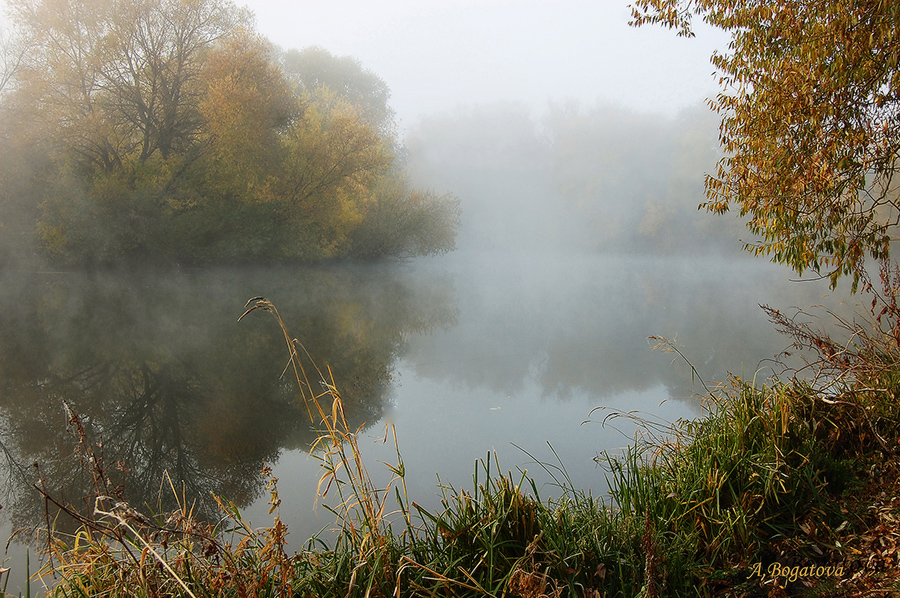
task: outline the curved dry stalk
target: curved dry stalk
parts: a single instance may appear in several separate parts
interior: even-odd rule
[[[317,501],[334,491],[338,500],[337,506],[329,509],[336,515],[343,529],[349,534],[361,562],[388,544],[387,503],[391,487],[399,479],[402,483],[405,498],[405,468],[400,458],[395,432],[394,439],[399,462],[397,466],[388,466],[394,476],[383,490],[376,487],[362,459],[358,438],[363,428],[352,429],[347,419],[342,398],[329,366],[324,372],[319,368],[304,345],[290,334],[276,307],[264,297],[253,297],[245,305],[245,310],[239,321],[255,310],[265,311],[275,317],[288,349],[289,362],[284,371],[292,370],[312,423],[323,427],[312,446],[312,452],[321,451],[322,473],[317,485]],[[313,392],[313,385],[300,357],[301,350],[318,376],[318,384],[323,390],[317,393]],[[404,512],[407,528],[411,529],[408,512]],[[331,400],[330,410],[322,404],[325,400]]]

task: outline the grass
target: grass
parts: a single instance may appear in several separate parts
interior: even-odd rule
[[[900,387],[900,314],[892,295],[881,301],[886,327],[848,325],[850,342],[841,345],[770,310],[772,321],[818,357],[807,366],[815,376],[765,384],[733,378],[731,386],[709,393],[707,417],[662,428],[646,423],[643,434],[623,454],[600,457],[608,469],[611,501],[606,502],[572,488],[561,467],[563,495],[545,500],[527,475],[504,472],[491,454],[476,464],[471,491],[442,486],[442,507],[431,512],[412,502],[406,492],[404,463],[398,448],[388,484],[376,486],[359,454],[357,431],[349,428],[332,372],[318,370],[301,344],[290,335],[275,306],[261,297],[248,302],[248,310],[268,311],[280,325],[302,400],[320,433],[313,453],[321,459],[320,497],[330,497],[339,532],[330,544],[317,537],[296,554],[287,554],[276,478],[266,469],[273,526],[251,530],[232,503],[218,499],[223,518],[217,526],[197,521],[182,494],[176,512],[152,516],[135,513],[121,498],[100,491],[93,513],[77,515],[82,527],[75,535],[48,534],[49,561],[40,575],[55,576],[53,595],[70,597],[105,596],[276,596],[321,597],[458,596],[527,597],[779,596],[806,591],[819,595],[846,596],[861,588],[890,587],[900,545],[900,504],[895,457],[900,429],[897,397]],[[108,488],[102,471],[93,472],[99,489]]]

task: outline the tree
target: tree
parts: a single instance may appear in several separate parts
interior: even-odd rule
[[[249,18],[225,0],[61,0],[57,2],[34,0],[8,0],[12,20],[31,42],[21,80],[28,86],[28,95],[42,106],[41,120],[58,146],[74,152],[83,166],[111,172],[134,160],[145,162],[158,154],[165,160],[191,144],[199,123],[197,108],[199,54]]]
[[[726,154],[706,182],[706,209],[721,214],[735,204],[748,219],[748,228],[762,239],[746,247],[757,255],[768,255],[802,273],[809,268],[829,277],[833,287],[842,275],[852,276],[854,291],[865,276],[865,258],[888,260],[891,240],[900,219],[900,200],[895,179],[900,148],[900,68],[900,7],[891,0],[790,0],[774,3],[739,0],[637,0],[632,6],[633,24],[657,23],[677,30],[679,36],[693,36],[692,21],[695,16],[733,36],[727,52],[713,54],[712,61],[719,71],[722,90],[709,104],[721,115],[720,140]]]
[[[14,77],[21,65],[28,49],[27,42],[24,40],[14,38],[12,32],[8,31],[0,23],[0,94],[2,94]]]
[[[372,126],[360,118],[356,109],[340,97],[327,100],[313,99],[308,105],[302,118],[284,135],[285,160],[276,191],[288,207],[288,218],[304,243],[312,242],[319,252],[316,257],[331,257],[346,254],[349,247],[348,235],[363,219],[364,206],[374,201],[375,186],[380,178],[390,171],[392,156],[387,145]],[[310,258],[301,251],[291,257]],[[334,96],[329,90],[323,88],[319,93]]]
[[[325,96],[321,92],[322,88],[327,88],[337,97],[343,98],[358,109],[363,119],[375,128],[383,137],[391,137],[396,133],[395,114],[388,104],[390,91],[386,83],[374,73],[364,68],[358,60],[348,56],[337,57],[323,48],[313,46],[300,50],[293,49],[283,52],[280,61],[283,70],[287,78],[296,86],[298,93],[317,94],[320,98]]]
[[[213,184],[221,194],[235,194],[249,202],[248,194],[263,193],[281,156],[279,139],[301,116],[302,110],[278,69],[270,63],[266,41],[247,31],[243,31],[223,43],[208,55],[201,70],[202,95],[198,107],[204,144],[206,148],[205,165],[207,184]]]
[[[21,49],[0,80],[0,109],[7,118],[0,120],[0,159],[0,227],[12,225],[11,212],[25,214],[30,223],[15,228],[39,232],[46,255],[62,262],[85,265],[144,259],[197,263],[213,260],[312,260],[346,255],[359,247],[352,232],[371,214],[382,179],[398,174],[396,130],[385,83],[351,59],[336,59],[326,52],[294,53],[293,70],[285,74],[280,53],[251,27],[251,17],[228,0],[7,0],[17,43],[4,43],[0,50]],[[421,210],[437,216],[429,202],[418,202]],[[25,156],[43,156],[33,167]],[[421,246],[410,238],[403,247]],[[451,241],[456,229],[444,231]]]
[[[376,201],[367,204],[363,222],[351,233],[352,255],[366,259],[389,255],[400,257],[409,257],[421,255],[441,255],[455,249],[455,239],[461,213],[459,200],[451,194],[441,194],[428,190],[411,189],[406,180],[399,175],[382,177],[376,190]]]

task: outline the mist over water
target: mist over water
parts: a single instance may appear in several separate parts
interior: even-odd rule
[[[843,315],[851,311],[843,292],[831,293],[824,281],[795,283],[790,271],[738,252],[743,229],[737,220],[696,211],[702,198],[702,173],[715,164],[715,124],[702,111],[687,111],[677,118],[655,117],[603,106],[559,106],[540,118],[513,105],[494,105],[435,116],[409,135],[407,160],[417,182],[457,193],[464,210],[456,251],[442,257],[371,264],[336,263],[317,267],[165,268],[85,273],[5,268],[0,275],[0,435],[12,467],[2,515],[10,529],[43,523],[43,503],[28,485],[42,475],[52,491],[78,505],[92,492],[61,406],[64,400],[80,415],[91,438],[102,441],[105,461],[134,504],[156,504],[164,471],[198,500],[198,512],[214,515],[210,491],[234,501],[255,526],[270,522],[260,469],[274,464],[283,503],[281,511],[295,547],[333,521],[325,508],[314,509],[318,462],[307,454],[314,435],[292,379],[284,373],[288,353],[274,319],[257,311],[238,324],[246,300],[262,295],[275,303],[288,327],[322,368],[329,366],[346,402],[348,418],[373,442],[361,442],[372,473],[386,478],[377,461],[393,462],[393,446],[383,443],[385,424],[395,424],[412,500],[428,508],[438,506],[437,482],[467,487],[476,461],[495,451],[503,468],[528,468],[548,495],[559,493],[554,480],[534,459],[553,464],[559,456],[573,485],[602,495],[607,482],[592,457],[627,444],[635,429],[627,419],[605,427],[600,423],[610,410],[633,411],[668,422],[700,414],[698,394],[733,375],[762,380],[785,367],[773,359],[790,344],[767,323],[761,302],[786,311],[822,304]],[[659,335],[675,343],[699,374],[673,355],[651,349]]]
[[[33,487],[38,483],[59,500],[89,512],[97,492],[86,464],[90,448],[133,506],[160,511],[177,506],[165,480],[188,496],[197,517],[219,518],[214,494],[234,503],[254,527],[272,521],[262,468],[273,465],[293,549],[335,521],[315,496],[321,471],[311,446],[317,434],[290,371],[285,341],[274,317],[257,310],[238,322],[249,298],[264,297],[274,302],[289,331],[339,388],[350,426],[359,428],[364,459],[376,482],[384,484],[397,457],[386,430],[395,426],[411,502],[439,509],[440,485],[470,488],[476,460],[498,460],[502,469],[529,471],[545,499],[567,485],[603,496],[608,484],[595,456],[620,450],[635,438],[637,420],[668,423],[703,414],[701,396],[735,376],[761,383],[803,363],[758,307],[763,303],[833,330],[829,311],[848,319],[865,312],[842,286],[833,293],[825,281],[794,282],[796,274],[740,250],[755,241],[736,215],[714,216],[697,207],[704,201],[704,179],[720,158],[717,115],[687,101],[714,87],[707,56],[730,38],[679,40],[665,30],[628,28],[626,5],[592,2],[406,1],[398,3],[256,3],[261,33],[287,50],[268,69],[257,69],[212,113],[224,124],[269,102],[273,114],[246,122],[233,137],[202,128],[182,130],[185,146],[210,159],[166,202],[168,165],[140,162],[141,189],[130,189],[132,174],[100,185],[91,168],[72,178],[77,160],[56,145],[94,139],[64,125],[125,98],[114,95],[33,121],[17,108],[47,104],[39,90],[60,85],[59,72],[46,71],[24,101],[3,105],[0,151],[0,418],[0,534],[54,523],[61,532],[73,531],[76,522],[51,510]],[[300,124],[310,102],[331,123],[358,111],[378,133],[358,156],[391,180],[308,192],[299,211],[287,190],[317,171],[325,174],[354,135],[330,137],[339,127]],[[455,251],[436,257],[375,262],[327,261],[318,265],[246,265],[258,260],[441,253],[450,243],[456,196],[462,209]],[[9,550],[10,594],[24,593],[25,552],[39,549],[25,532]],[[113,110],[95,133],[117,144],[130,119]],[[90,271],[64,270],[59,264],[121,264],[125,251],[131,264]],[[306,87],[295,112],[272,100]],[[243,267],[185,267],[218,261],[216,256],[244,262]],[[278,73],[290,75],[279,93],[264,92]],[[346,107],[329,94],[343,88],[357,97]],[[146,255],[166,256],[168,267],[137,262]],[[77,413],[87,435],[83,446],[69,414]],[[105,36],[95,61],[113,58]],[[224,141],[212,155],[203,139]],[[53,269],[37,256],[56,252]],[[208,89],[225,79],[210,70]],[[143,212],[146,198],[166,199]],[[188,219],[169,220],[172,205]],[[314,43],[328,50],[290,51]],[[186,114],[210,107],[190,102]],[[680,354],[653,347],[669,342]],[[350,243],[357,252],[331,252]],[[115,72],[88,64],[100,76]]]
[[[444,257],[418,260],[406,269],[412,281],[438,276],[452,285],[454,318],[451,326],[404,334],[404,350],[395,363],[389,410],[370,430],[369,463],[394,461],[391,443],[384,444],[384,424],[395,424],[414,501],[426,507],[438,507],[437,483],[470,486],[474,462],[496,451],[503,468],[527,468],[547,494],[558,494],[561,473],[551,466],[561,460],[573,486],[600,494],[607,490],[605,476],[592,457],[625,445],[634,435],[634,421],[619,419],[615,428],[600,425],[606,414],[616,410],[668,422],[701,414],[699,395],[734,376],[762,381],[802,362],[782,356],[791,343],[772,328],[759,304],[767,304],[793,314],[792,307],[823,306],[848,318],[854,308],[843,288],[833,294],[824,281],[793,282],[794,273],[741,252],[741,240],[751,241],[739,219],[711,215],[696,209],[703,198],[703,173],[713,169],[718,158],[716,121],[701,108],[686,110],[673,119],[606,106],[559,105],[540,117],[518,104],[501,104],[463,108],[424,120],[407,138],[408,165],[417,184],[455,191],[464,210],[457,251]],[[315,462],[297,452],[284,455],[275,472],[295,494],[314,500]],[[327,525],[329,520],[296,513],[286,519],[295,531]],[[651,336],[666,337],[691,363],[656,349]],[[247,512],[265,520],[265,505],[260,501]],[[818,312],[822,328],[830,325],[823,309]]]

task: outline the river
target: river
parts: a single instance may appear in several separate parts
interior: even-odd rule
[[[443,257],[368,265],[337,264],[313,267],[153,269],[137,272],[4,272],[0,294],[0,407],[8,476],[2,511],[5,532],[44,523],[44,503],[31,486],[40,478],[52,495],[84,509],[92,493],[85,452],[66,420],[64,402],[81,417],[91,449],[135,505],[174,505],[163,475],[195,501],[197,513],[217,516],[211,492],[233,501],[256,527],[271,522],[261,469],[270,464],[279,480],[282,513],[293,548],[333,522],[333,516],[315,500],[320,464],[308,451],[315,437],[291,376],[283,375],[288,359],[283,338],[273,317],[257,310],[238,322],[249,298],[266,297],[320,367],[329,366],[342,393],[351,425],[360,427],[364,457],[375,477],[385,481],[389,473],[378,461],[395,462],[393,443],[383,443],[386,425],[393,424],[405,464],[410,499],[433,509],[439,504],[439,484],[470,487],[475,462],[493,454],[504,470],[528,469],[545,497],[560,493],[559,481],[601,495],[607,491],[605,473],[593,457],[626,446],[634,435],[636,419],[670,422],[702,413],[700,395],[733,374],[762,382],[785,367],[774,359],[791,341],[774,331],[759,303],[785,310],[822,304],[842,314],[853,309],[823,281],[797,283],[791,272],[758,259],[558,252],[487,251],[454,253]],[[23,591],[24,549],[12,544],[7,565],[14,569],[8,592]],[[666,337],[686,358],[656,348],[651,336]],[[634,412],[634,418],[603,419],[615,412]]]

